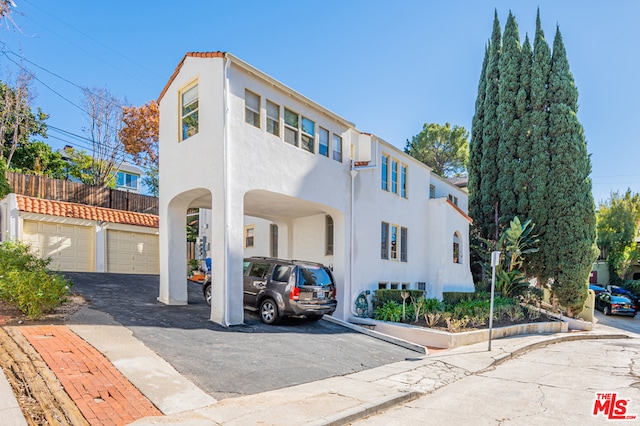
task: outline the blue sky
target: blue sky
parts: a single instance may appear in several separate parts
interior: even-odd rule
[[[428,122],[458,124],[470,131],[484,47],[490,37],[495,8],[503,29],[510,9],[517,19],[522,40],[527,32],[532,39],[535,27],[536,7],[540,7],[543,28],[550,45],[559,24],[579,94],[579,118],[584,128],[593,167],[593,189],[596,202],[607,200],[612,190],[640,192],[640,145],[635,127],[640,116],[640,51],[640,2],[633,0],[597,1],[593,0],[445,1],[310,0],[300,1],[240,1],[194,0],[189,2],[161,1],[14,0],[18,8],[13,18],[21,30],[0,28],[0,49],[9,56],[0,55],[0,76],[3,80],[17,68],[8,58],[19,61],[15,53],[32,62],[23,62],[40,79],[35,84],[38,96],[33,103],[50,115],[49,125],[80,136],[86,123],[85,115],[69,102],[80,104],[80,91],[75,85],[86,87],[103,86],[129,104],[140,105],[157,97],[186,51],[228,51],[354,123],[359,130],[375,134],[400,148]],[[82,140],[53,129],[48,141],[55,149],[71,143],[82,149]]]

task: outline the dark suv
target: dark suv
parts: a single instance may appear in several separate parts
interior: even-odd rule
[[[332,314],[337,306],[336,296],[337,290],[335,280],[329,268],[318,263],[294,260],[286,260],[264,257],[253,257],[244,259],[243,296],[244,309],[258,311],[262,321],[267,324],[276,324],[283,316],[305,316],[311,320],[318,320],[325,314]],[[209,274],[203,283],[203,292],[206,302],[211,305],[211,284]]]

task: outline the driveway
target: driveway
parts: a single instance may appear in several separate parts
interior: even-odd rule
[[[253,394],[356,372],[415,357],[416,352],[367,336],[327,321],[310,322],[303,319],[289,318],[276,326],[269,326],[262,323],[256,315],[245,311],[245,325],[224,328],[208,320],[210,309],[203,300],[200,284],[190,282],[188,289],[189,304],[182,306],[168,306],[158,302],[159,280],[158,275],[139,275],[96,273],[64,273],[75,283],[71,292],[81,294],[88,302],[91,310],[108,314],[117,322],[131,330],[134,336],[172,365],[176,370],[210,395],[217,399]]]

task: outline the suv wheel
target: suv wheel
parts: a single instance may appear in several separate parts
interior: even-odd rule
[[[203,294],[206,302],[208,306],[211,306],[212,294],[211,289],[211,285],[210,283],[203,285]]]
[[[260,310],[259,308],[260,316],[261,320],[266,324],[272,325],[277,323],[279,319],[277,305],[273,299],[267,298],[260,304]]]

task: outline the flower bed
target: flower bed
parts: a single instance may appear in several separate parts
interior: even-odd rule
[[[410,324],[382,321],[366,318],[350,317],[349,322],[356,324],[372,327],[375,331],[423,346],[441,348],[453,348],[488,341],[489,333],[489,328],[453,333],[443,330],[418,326]],[[551,321],[547,322],[541,322],[518,324],[493,328],[492,333],[492,339],[524,334],[540,334],[564,332],[568,332],[568,323],[561,321]]]

